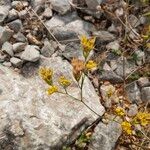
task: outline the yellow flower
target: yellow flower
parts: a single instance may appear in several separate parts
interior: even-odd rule
[[[97,67],[97,65],[94,61],[90,60],[89,60],[86,65],[86,67],[89,71],[90,70]]]
[[[52,79],[53,73],[52,69],[45,67],[41,67],[39,70],[39,74],[42,78],[42,79],[48,83],[50,85],[52,85]]]
[[[115,110],[116,114],[119,116],[124,116],[125,114],[125,110],[123,108],[119,107],[118,106]]]
[[[66,78],[67,77],[62,76],[58,79],[60,80],[58,81],[60,85],[64,87],[64,88],[68,87],[71,83],[71,81]]]
[[[47,93],[48,95],[52,95],[53,93],[58,92],[58,87],[54,85],[52,86],[51,86],[47,89]]]
[[[88,38],[84,35],[82,35],[81,38],[81,45],[83,49],[83,53],[85,58],[87,58],[88,54],[89,56],[90,51],[94,49],[94,45],[96,37],[95,39],[95,37],[93,38]]]
[[[121,123],[122,128],[127,134],[131,135],[132,133],[132,126],[129,122],[125,121]]]
[[[140,125],[145,126],[149,124],[150,124],[150,113],[147,113],[139,112],[135,117],[133,120],[134,123],[137,124],[142,124]]]

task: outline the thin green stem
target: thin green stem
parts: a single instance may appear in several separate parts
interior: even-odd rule
[[[81,101],[85,106],[95,114],[100,117],[101,116],[92,109],[83,101]]]
[[[58,91],[60,92],[56,92],[58,93],[66,95],[76,100],[81,102],[81,100],[77,98],[76,98],[73,96],[69,94],[68,95],[68,91],[67,94],[65,91],[65,93]]]
[[[81,82],[81,89],[80,87],[81,91],[81,101],[83,101],[83,87],[85,76],[85,74],[83,74]]]
[[[81,100],[77,98],[76,98],[73,96],[69,94],[67,94],[67,95],[76,100],[81,102]]]
[[[74,99],[75,100],[80,101],[82,103],[90,110],[95,114],[98,116],[101,116],[93,110],[84,102],[77,98],[76,98],[73,96],[67,93],[59,92],[56,93],[64,94]]]
[[[66,94],[68,94],[67,90],[68,89],[64,88]]]

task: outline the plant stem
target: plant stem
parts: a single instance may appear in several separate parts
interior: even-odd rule
[[[81,90],[81,101],[83,101],[83,85],[85,77],[85,74],[83,74],[81,84],[81,88],[80,86]]]
[[[100,117],[101,116],[92,109],[83,101],[81,101],[86,107],[98,116]]]
[[[59,92],[56,93],[64,94],[76,100],[81,102],[82,103],[90,110],[95,114],[100,117],[100,115],[93,110],[84,102],[77,98],[76,98],[73,96],[67,93]]]

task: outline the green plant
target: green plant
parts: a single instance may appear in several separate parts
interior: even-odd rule
[[[61,91],[58,86],[54,85],[53,82],[53,70],[50,68],[45,67],[41,67],[39,70],[39,74],[44,81],[49,85],[49,89],[48,87],[47,92],[48,95],[52,95],[53,93],[57,93],[64,94],[72,98],[73,99],[81,102],[89,109],[94,113],[99,116],[101,116],[98,114],[93,110],[84,102],[83,97],[83,87],[85,78],[89,71],[94,70],[92,69],[97,68],[97,63],[92,60],[88,60],[89,55],[90,53],[94,48],[95,38],[88,38],[85,36],[81,36],[81,50],[82,48],[83,55],[85,59],[84,61],[77,58],[73,58],[71,62],[73,69],[73,71],[72,72],[75,79],[76,80],[81,91],[81,95],[80,99],[76,98],[70,94],[69,94],[67,89],[71,84],[71,80],[66,78],[65,76],[60,76],[58,80],[59,85],[65,90],[63,91]]]

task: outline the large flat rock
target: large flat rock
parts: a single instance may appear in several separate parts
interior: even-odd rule
[[[65,95],[58,94],[54,94],[50,96],[46,95],[45,90],[47,86],[40,78],[37,74],[30,77],[26,78],[10,69],[0,65],[0,123],[0,149],[4,149],[9,146],[21,150],[26,149],[30,150],[41,149],[47,150],[48,149],[61,149],[62,145],[67,142],[71,142],[85,127],[99,117],[96,115],[84,105],[80,102],[76,101],[69,97]],[[73,81],[69,89],[68,88],[69,93],[76,97],[80,97],[80,91],[76,83],[73,78],[71,71],[71,67],[69,63],[63,60],[59,57],[52,58],[42,58],[41,63],[42,66],[48,66],[53,68],[55,73],[54,78],[54,82],[56,82],[58,77],[63,74]],[[86,78],[83,90],[83,94],[85,103],[100,115],[103,115],[104,111],[104,107],[102,106],[96,93],[90,81]],[[73,128],[77,130],[74,132]]]

